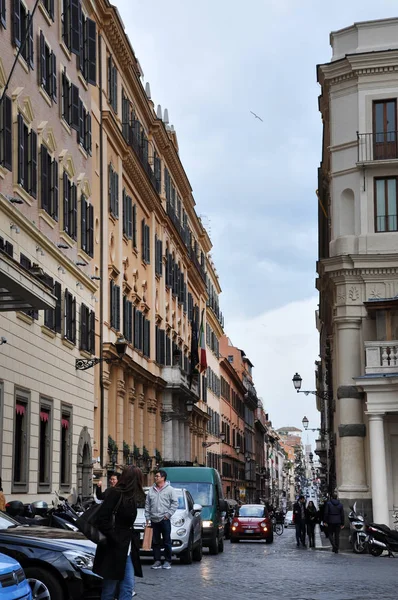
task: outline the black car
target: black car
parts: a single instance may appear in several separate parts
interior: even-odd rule
[[[31,586],[33,599],[53,600],[96,600],[100,598],[103,579],[92,572],[95,549],[95,545],[78,532],[68,531],[42,526],[37,527],[20,525],[9,516],[0,512],[0,552],[12,557],[18,561],[22,566]]]

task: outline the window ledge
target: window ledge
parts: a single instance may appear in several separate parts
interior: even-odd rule
[[[30,206],[32,206],[33,202],[32,198],[29,194],[20,184],[16,184],[13,188],[13,192],[17,194]]]
[[[69,236],[66,232],[62,231],[60,234],[60,238],[68,245],[71,247],[73,247],[76,243],[74,239]]]
[[[74,349],[75,349],[75,343],[74,343],[67,339],[68,338],[63,337],[62,340],[63,345],[64,345],[71,350]]]
[[[47,104],[52,108],[52,101],[50,97],[44,88],[43,88],[41,84],[39,88],[39,93],[44,99]]]
[[[80,249],[77,254],[77,257],[82,259],[83,260],[87,262],[89,262],[91,261],[93,257],[92,257],[86,253],[83,249]]]
[[[87,152],[79,142],[78,146],[79,150],[83,156],[83,157],[87,159],[88,158],[88,154]]]
[[[88,88],[88,84],[85,79],[79,68],[78,73],[78,78],[85,89],[87,92]]]
[[[18,61],[19,63],[27,74],[29,74],[30,69],[26,61],[21,54],[18,57]],[[16,56],[18,52],[18,48],[15,48],[14,54]]]
[[[51,18],[43,4],[40,1],[39,3],[39,9],[43,15],[48,25],[49,25],[50,27],[53,22]]]
[[[39,218],[41,218],[43,220],[53,229],[55,228],[57,222],[43,209],[39,209]]]
[[[1,165],[0,167],[0,178],[5,179],[6,175],[11,171],[9,171],[3,167]]]
[[[30,325],[32,325],[34,321],[33,317],[30,316],[22,312],[18,311],[16,311],[16,314],[17,318]]]
[[[44,325],[42,325],[41,328],[42,333],[52,339],[54,339],[56,336],[56,332]]]
[[[61,117],[61,123],[64,128],[69,135],[73,134],[72,133],[71,127],[69,125],[65,120],[64,117]]]
[[[65,44],[66,43],[62,40],[59,45],[68,59],[70,61],[72,58],[72,54],[70,50],[69,50]]]
[[[80,356],[86,359],[90,359],[94,358],[94,355],[85,350],[80,349]]]

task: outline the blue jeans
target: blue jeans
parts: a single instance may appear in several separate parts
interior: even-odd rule
[[[134,570],[130,554],[127,557],[124,579],[121,581],[104,579],[102,589],[101,600],[114,600],[117,587],[119,582],[119,591],[118,600],[131,600],[134,589],[135,578],[134,577]]]
[[[155,562],[161,560],[161,539],[163,539],[164,553],[165,561],[171,562],[172,558],[172,554],[171,551],[172,547],[171,540],[171,521],[168,519],[157,522],[152,521],[153,537],[152,545],[154,557]]]

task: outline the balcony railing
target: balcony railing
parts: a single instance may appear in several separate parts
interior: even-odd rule
[[[357,133],[358,145],[358,162],[368,162],[382,160],[389,160],[398,159],[398,132],[394,131],[389,132],[375,133]]]
[[[377,341],[370,342],[365,342],[365,354],[366,358],[365,373],[368,374],[375,374],[382,373],[380,374],[394,373],[398,372],[398,341],[381,342]]]

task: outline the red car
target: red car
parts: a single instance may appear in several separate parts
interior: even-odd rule
[[[269,517],[267,509],[264,505],[258,504],[248,504],[240,506],[236,511],[232,520],[230,536],[231,543],[235,543],[242,539],[257,539],[264,540],[269,543],[273,543],[273,529],[271,520]]]

